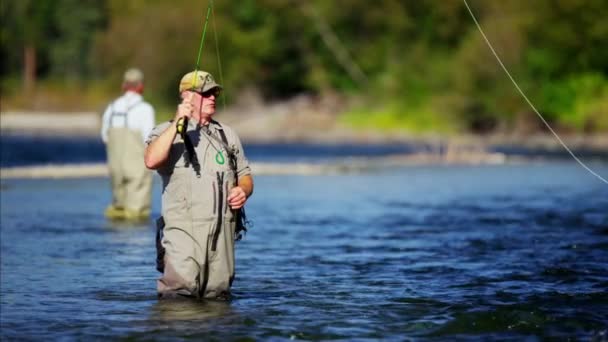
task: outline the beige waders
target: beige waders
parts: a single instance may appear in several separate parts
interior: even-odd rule
[[[170,151],[168,161],[158,171],[163,181],[162,208],[164,223],[162,242],[165,252],[163,259],[164,273],[157,283],[158,297],[167,298],[181,295],[190,297],[218,299],[229,298],[231,285],[235,274],[234,241],[235,217],[227,202],[229,191],[235,184],[235,173],[228,160],[227,153],[223,147],[209,139],[202,130],[191,123],[187,132],[192,142],[200,168],[195,167],[185,152],[184,140],[178,134]],[[212,135],[224,128],[212,122],[210,129]],[[166,129],[167,123],[156,128],[158,134]]]
[[[108,131],[107,152],[107,156],[110,173],[113,199],[111,209],[106,210],[106,215],[111,218],[142,219],[149,217],[150,209],[152,182],[152,175],[151,171],[147,169],[144,163],[144,151],[145,147],[140,132],[121,127],[111,127]]]

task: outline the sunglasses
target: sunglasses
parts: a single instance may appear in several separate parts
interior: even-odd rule
[[[219,88],[214,88],[204,92],[196,92],[202,96],[202,97],[207,98],[211,97],[212,95],[217,98],[221,93],[221,89]]]

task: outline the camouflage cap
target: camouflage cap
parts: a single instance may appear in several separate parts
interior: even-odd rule
[[[211,89],[216,88],[223,89],[221,85],[217,84],[211,74],[207,72],[199,70],[195,70],[184,75],[180,81],[179,90],[180,93],[184,91],[189,90],[200,92],[205,92]]]

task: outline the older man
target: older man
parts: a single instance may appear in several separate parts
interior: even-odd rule
[[[160,267],[164,275],[158,280],[157,289],[160,298],[182,296],[198,298],[225,299],[230,298],[230,288],[235,275],[234,244],[237,214],[253,191],[253,181],[250,168],[239,138],[231,128],[212,119],[216,111],[216,100],[222,88],[209,73],[196,70],[183,76],[179,86],[182,102],[178,107],[174,120],[160,124],[150,134],[145,155],[145,163],[148,168],[157,170],[163,181],[162,210],[164,225],[161,249],[165,250]]]
[[[145,141],[155,124],[155,113],[153,107],[143,99],[142,95],[144,88],[144,75],[140,70],[133,68],[125,72],[122,87],[124,94],[109,104],[103,115],[101,134],[102,139],[106,146],[112,189],[112,204],[107,208],[105,213],[108,218],[136,220],[148,218],[150,213],[152,178],[151,172],[145,167],[143,158],[145,145]]]

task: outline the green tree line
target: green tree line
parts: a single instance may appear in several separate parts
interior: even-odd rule
[[[534,115],[500,68],[460,0],[377,0],[304,1],[288,0],[215,0],[208,27],[201,62],[201,67],[219,77],[217,43],[223,81],[230,101],[243,89],[253,86],[267,99],[283,99],[302,93],[322,96],[327,93],[340,94],[355,103],[343,117],[345,122],[355,125],[410,129],[414,131],[437,130],[468,132],[510,131],[538,125]],[[1,2],[2,29],[0,33],[2,60],[0,66],[3,98],[41,93],[41,89],[82,89],[99,95],[84,98],[93,102],[106,98],[120,83],[121,74],[128,66],[138,66],[145,71],[149,96],[156,105],[172,106],[177,98],[176,86],[181,75],[194,68],[208,2],[177,0],[7,0]],[[604,0],[510,0],[504,1],[468,0],[494,47],[523,90],[548,120],[562,130],[585,132],[608,131],[608,19],[608,3]],[[19,104],[28,108],[28,101]]]

